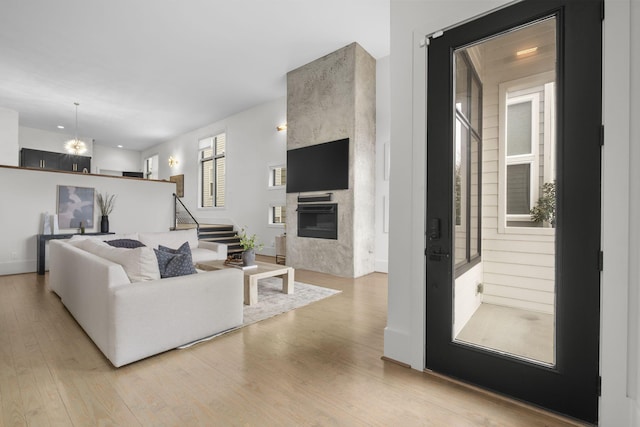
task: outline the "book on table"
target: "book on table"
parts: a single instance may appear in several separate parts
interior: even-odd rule
[[[242,260],[241,259],[239,260],[228,260],[223,263],[227,266],[240,269],[244,271],[244,270],[248,270],[252,269],[257,268],[257,264],[245,266]]]

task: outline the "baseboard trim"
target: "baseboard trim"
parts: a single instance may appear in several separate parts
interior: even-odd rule
[[[379,259],[375,260],[375,271],[378,272],[384,273],[388,273],[388,260],[382,260]]]
[[[36,271],[35,267],[36,263],[35,260],[15,260],[17,261],[1,262],[0,265],[0,275],[8,275],[30,273]]]
[[[578,427],[583,427],[590,424],[584,422],[570,417],[566,415],[560,414],[538,406],[504,395],[483,388],[439,373],[433,371],[425,368],[423,371],[426,375],[454,384],[479,393],[496,400],[524,408],[529,410],[558,420]]]
[[[381,360],[401,366],[401,367],[411,369],[411,367],[409,364],[402,362],[396,360],[385,356],[381,356]]]

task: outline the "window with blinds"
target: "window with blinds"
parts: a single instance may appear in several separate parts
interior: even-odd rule
[[[270,219],[269,223],[273,225],[284,224],[286,223],[286,206],[271,206],[270,211]]]
[[[224,133],[218,135],[202,139],[199,142],[200,179],[201,197],[201,207],[225,207],[225,176],[226,160],[225,156],[226,150],[226,138]]]
[[[273,166],[269,168],[269,187],[282,187],[286,185],[286,166]]]

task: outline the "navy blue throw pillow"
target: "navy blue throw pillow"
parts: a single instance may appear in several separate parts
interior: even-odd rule
[[[159,251],[171,254],[178,254],[184,256],[184,264],[184,271],[189,271],[188,275],[189,274],[195,274],[196,270],[193,264],[192,256],[190,247],[188,242],[184,242],[178,249],[173,249],[165,246],[159,245],[158,249]]]
[[[117,240],[104,241],[108,244],[114,247],[125,248],[132,249],[140,247],[145,247],[145,245],[141,242],[137,240],[131,239],[115,239]]]
[[[178,253],[172,253],[165,251],[154,249],[158,262],[161,278],[184,276],[196,273],[195,269],[192,264],[190,258],[187,258],[186,255]]]

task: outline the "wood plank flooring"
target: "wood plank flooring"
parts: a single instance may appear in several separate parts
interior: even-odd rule
[[[381,360],[383,349],[383,330],[386,325],[387,277],[383,274],[373,274],[356,280],[297,270],[296,280],[342,290],[340,294],[183,350],[173,350],[118,369],[113,368],[82,330],[47,285],[48,275],[26,274],[0,277],[0,426],[82,426],[105,425],[130,426],[237,426],[562,426],[571,424],[567,421],[486,395],[423,373]]]

